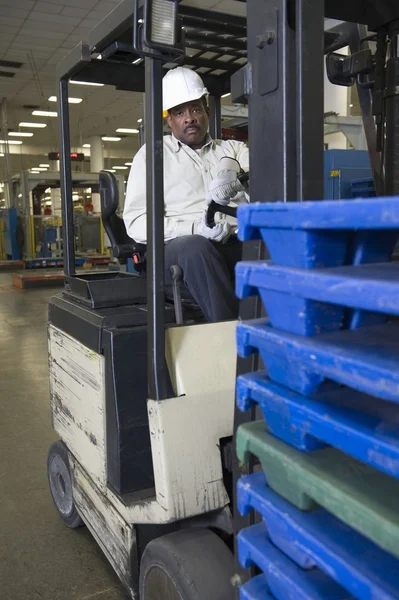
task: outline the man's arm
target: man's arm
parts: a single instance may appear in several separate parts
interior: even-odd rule
[[[135,156],[133,161],[128,180],[123,217],[125,225],[128,235],[138,243],[147,243],[146,198],[146,173],[145,146],[143,146]],[[179,237],[192,234],[195,223],[193,222],[182,220],[176,217],[164,217],[164,239],[167,241]]]

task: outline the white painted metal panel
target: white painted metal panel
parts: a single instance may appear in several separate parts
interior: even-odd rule
[[[167,329],[167,346],[168,366],[178,397],[159,402],[148,400],[148,408],[157,501],[168,513],[169,518],[179,519],[217,509],[226,505],[229,501],[223,482],[219,443],[220,438],[232,435],[234,411],[236,350],[235,335],[236,322],[219,323]]]
[[[132,587],[138,587],[138,570],[132,571],[137,565],[136,553],[137,551],[135,529],[127,524],[123,518],[102,493],[94,485],[88,476],[74,458],[70,454],[70,464],[73,486],[74,501],[79,513],[119,577],[126,586],[133,598],[137,598]],[[131,582],[137,582],[134,586]]]
[[[72,453],[95,481],[98,486],[104,489],[106,485],[105,411],[104,357],[93,352],[60,330],[50,325],[49,330],[49,362],[51,403],[54,428]]]

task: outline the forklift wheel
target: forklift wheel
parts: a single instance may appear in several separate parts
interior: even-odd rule
[[[140,600],[232,600],[234,596],[234,591],[231,580],[235,572],[235,565],[232,553],[223,541],[214,533],[207,529],[184,529],[153,540],[146,547],[141,560],[140,571]]]
[[[64,443],[60,441],[56,441],[51,446],[48,453],[47,467],[48,479],[52,497],[59,514],[67,526],[71,528],[77,528],[83,525],[83,521],[77,511],[73,500],[72,483],[70,473],[68,455],[68,451]]]

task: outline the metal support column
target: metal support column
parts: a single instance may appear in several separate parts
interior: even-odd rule
[[[296,99],[297,113],[296,121],[297,127],[297,170],[298,182],[296,200],[322,200],[324,196],[323,186],[324,180],[323,144],[324,140],[323,105],[324,59],[324,3],[319,0],[296,0],[295,30],[296,44]]]
[[[387,62],[386,69],[385,116],[386,114],[386,134],[384,155],[385,161],[385,195],[399,195],[399,171],[398,167],[399,163],[399,61],[398,46],[399,22],[394,22],[391,26],[389,33],[391,55]]]
[[[69,116],[68,93],[68,81],[61,79],[59,85],[59,96],[58,103],[60,123],[60,171],[61,201],[63,220],[63,250],[64,270],[65,276],[73,276],[76,274],[75,265],[75,254],[74,231],[72,191],[72,181],[70,149],[70,131]]]
[[[375,121],[373,113],[372,100],[372,89],[363,85],[357,77],[356,83],[363,124],[367,145],[376,193],[379,196],[384,194],[384,184],[382,170],[381,152],[377,151],[377,138]],[[367,49],[369,45],[368,41],[360,42],[367,37],[367,30],[366,26],[353,23],[346,26],[351,29],[350,38],[350,50],[351,54]]]
[[[168,397],[167,372],[165,356],[165,325],[164,312],[165,308],[164,285],[164,195],[163,172],[163,127],[162,104],[162,61],[145,57],[145,84],[146,88],[145,103],[145,122],[147,175],[146,179],[147,191],[147,301],[148,313],[148,375],[149,397],[154,400],[161,400]]]
[[[213,139],[221,139],[221,100],[220,96],[213,96],[213,95],[209,97],[209,130],[210,134]]]

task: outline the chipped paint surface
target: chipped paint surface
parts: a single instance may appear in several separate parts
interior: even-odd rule
[[[79,461],[83,467],[93,478],[98,486],[104,489],[106,485],[105,424],[104,363],[104,357],[96,354],[63,332],[50,325],[49,330],[49,362],[51,403],[54,428],[72,453]]]
[[[136,539],[135,529],[127,523],[105,496],[98,490],[76,460],[70,454],[70,462],[74,494],[74,500],[80,515],[98,543],[120,579],[130,593],[133,599],[138,599],[138,573]]]

